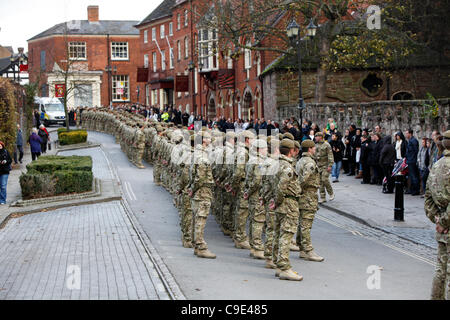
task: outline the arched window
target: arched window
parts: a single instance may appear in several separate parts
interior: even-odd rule
[[[376,96],[380,94],[384,87],[384,81],[375,73],[369,73],[361,80],[360,85],[361,90],[367,95],[371,97],[372,97]]]
[[[396,93],[392,96],[392,100],[413,100],[414,98],[414,96],[409,92],[403,91],[401,91]]]

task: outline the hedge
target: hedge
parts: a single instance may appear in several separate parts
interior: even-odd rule
[[[88,135],[87,131],[80,130],[67,132],[63,131],[61,132],[60,133],[58,129],[58,133],[59,141],[60,145],[69,145],[83,143],[87,142],[87,139]]]
[[[80,193],[87,192],[92,190],[93,177],[92,168],[92,158],[75,156],[69,157],[45,156],[38,159],[38,160],[27,166],[28,170],[26,174],[22,174],[20,178],[20,183],[22,191],[22,196],[24,200],[55,196],[65,194]]]
[[[12,156],[15,148],[17,128],[16,126],[17,122],[17,103],[15,95],[15,89],[13,85],[10,80],[0,77],[0,141],[2,141],[6,144],[6,148]]]

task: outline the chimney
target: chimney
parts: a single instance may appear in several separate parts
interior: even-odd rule
[[[88,21],[91,22],[99,22],[99,6],[88,6]]]

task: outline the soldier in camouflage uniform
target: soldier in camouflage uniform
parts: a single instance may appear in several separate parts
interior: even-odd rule
[[[262,203],[264,206],[266,217],[265,243],[264,244],[264,256],[266,260],[266,268],[271,269],[276,269],[276,266],[273,261],[274,229],[275,211],[269,208],[269,204],[270,200],[275,198],[275,192],[278,184],[279,160],[280,155],[279,150],[279,142],[278,137],[269,137],[269,149],[271,153],[265,160],[263,164],[264,170],[264,174],[262,178],[260,192]]]
[[[275,211],[274,234],[274,238],[273,261],[277,267],[276,274],[281,280],[301,281],[304,278],[291,269],[289,257],[290,253],[290,245],[293,237],[297,229],[299,216],[299,212],[298,203],[301,190],[297,174],[293,165],[294,144],[293,140],[285,139],[280,143],[280,168],[277,187],[274,193],[275,197],[269,203],[270,209]]]
[[[334,161],[334,158],[331,146],[327,141],[324,141],[324,137],[323,133],[319,132],[315,136],[317,141],[316,148],[316,159],[319,170],[320,176],[320,195],[321,199],[319,203],[323,203],[326,202],[326,197],[325,188],[330,197],[330,201],[334,200],[335,196],[329,178]]]
[[[202,144],[196,144],[193,163],[191,164],[189,176],[189,194],[192,199],[191,203],[194,216],[194,254],[200,258],[215,259],[216,255],[209,251],[206,241],[204,239],[204,231],[207,218],[210,212],[211,202],[213,199],[213,190],[214,180],[212,174],[211,165],[208,156],[207,149],[211,141],[211,135],[208,131],[201,134],[202,140]]]
[[[234,211],[235,197],[233,197],[232,193],[227,191],[232,182],[234,167],[236,136],[234,132],[231,131],[226,133],[226,140],[224,150],[224,163],[221,176],[219,178],[222,185],[222,192],[223,206],[222,210],[223,214],[222,225],[222,230],[225,235],[231,235],[235,232],[234,221]]]
[[[152,154],[152,158],[154,162],[153,173],[154,179],[154,183],[159,186],[161,185],[161,168],[162,164],[160,156],[160,151],[161,149],[164,130],[162,126],[158,125],[156,128],[157,132],[157,135],[154,140],[153,146],[154,146]]]
[[[318,209],[318,200],[317,191],[320,185],[320,174],[319,169],[314,158],[316,151],[316,146],[312,140],[306,140],[302,143],[303,153],[301,160],[297,163],[296,172],[298,173],[299,181],[302,190],[299,202],[300,213],[299,220],[299,226],[297,232],[297,243],[300,248],[300,258],[311,261],[321,262],[325,259],[317,255],[314,251],[311,241],[311,231],[315,215]]]
[[[239,249],[249,249],[251,248],[248,240],[247,233],[248,205],[248,199],[244,199],[244,188],[246,172],[245,171],[249,156],[249,149],[255,137],[253,133],[249,131],[243,131],[239,139],[236,151],[235,166],[230,190],[237,200],[235,212],[235,228],[234,237],[235,247]],[[243,138],[245,142],[241,142]]]
[[[260,139],[253,141],[251,149],[249,160],[246,166],[246,177],[244,195],[244,199],[248,200],[249,204],[249,212],[252,222],[250,226],[251,230],[250,235],[250,243],[251,247],[250,256],[256,259],[264,260],[264,248],[262,238],[263,230],[266,216],[264,206],[261,202],[260,189],[263,175],[265,174],[263,166],[267,156],[267,141]]]
[[[432,285],[431,300],[450,300],[450,266],[449,262],[450,248],[449,238],[450,218],[450,129],[444,133],[444,138],[442,142],[445,149],[442,158],[434,164],[430,172],[427,182],[427,186],[425,196],[425,211],[427,216],[432,222],[436,224],[436,239],[438,243],[438,260]]]

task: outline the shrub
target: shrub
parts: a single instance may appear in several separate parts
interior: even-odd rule
[[[69,145],[83,143],[87,142],[87,139],[88,135],[87,131],[79,130],[78,131],[74,131],[66,132],[64,131],[60,133],[58,133],[59,141],[60,145]]]
[[[20,183],[22,190],[22,195],[23,199],[30,199],[48,197],[64,194],[78,193],[87,192],[92,190],[93,175],[92,170],[92,158],[75,156],[70,157],[52,156],[44,156],[27,166],[27,173],[20,176]]]

